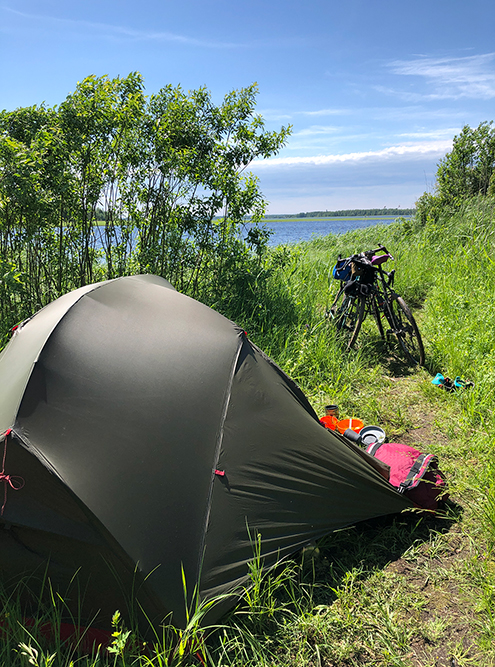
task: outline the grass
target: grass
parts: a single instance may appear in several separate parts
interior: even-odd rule
[[[241,603],[224,618],[221,626],[200,629],[203,607],[193,608],[185,634],[169,626],[142,650],[125,618],[114,618],[113,652],[104,649],[96,656],[44,638],[39,628],[63,614],[63,600],[53,598],[48,606],[40,604],[36,624],[26,628],[17,593],[2,592],[0,664],[9,667],[24,665],[101,667],[131,665],[150,667],[189,665],[279,667],[360,667],[365,665],[413,667],[493,666],[495,662],[495,467],[493,460],[495,433],[494,405],[495,401],[495,201],[487,199],[471,202],[453,218],[441,220],[437,226],[420,227],[410,220],[270,251],[265,261],[263,282],[244,310],[238,303],[235,318],[249,333],[302,387],[320,415],[326,403],[338,403],[342,416],[359,416],[365,423],[382,425],[389,438],[437,454],[449,481],[450,499],[443,513],[435,516],[412,513],[367,522],[330,535],[274,569],[265,571],[254,537],[250,585],[244,592]],[[373,322],[362,328],[356,351],[343,355],[323,314],[334,285],[328,274],[338,254],[347,255],[384,242],[396,259],[396,288],[414,308],[426,344],[427,368],[413,369],[379,340]],[[432,376],[438,371],[450,376],[460,375],[475,382],[474,388],[449,395],[431,384]]]

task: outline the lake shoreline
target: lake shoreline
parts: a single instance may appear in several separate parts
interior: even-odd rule
[[[260,224],[267,224],[285,222],[297,223],[316,222],[334,222],[360,220],[364,220],[378,223],[383,220],[388,220],[392,221],[397,219],[399,217],[407,219],[411,218],[411,215],[398,216],[394,215],[388,216],[335,216],[323,217],[319,216],[303,217],[285,217],[281,216],[276,218],[263,218]],[[250,220],[245,222],[251,222]]]
[[[268,245],[272,247],[276,246],[310,241],[318,237],[322,237],[334,234],[340,235],[358,229],[382,225],[387,226],[395,222],[399,218],[395,216],[375,216],[363,217],[341,216],[343,217],[324,218],[320,217],[310,218],[264,219],[259,225],[270,233]],[[243,225],[243,232],[255,227],[256,223],[245,221]]]

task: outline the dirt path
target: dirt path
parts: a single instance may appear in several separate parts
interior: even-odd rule
[[[420,667],[463,667],[469,665],[494,665],[493,661],[483,644],[483,601],[480,597],[480,581],[475,579],[483,576],[483,552],[470,530],[471,523],[466,515],[471,511],[467,495],[454,489],[445,511],[448,519],[439,516],[426,519],[431,532],[429,540],[413,545],[404,555],[386,567],[388,574],[399,578],[417,596],[417,605],[409,611],[409,621],[417,624],[418,631],[411,645],[408,657],[412,665]],[[429,378],[426,374],[406,377],[389,377],[390,385],[382,398],[391,415],[401,414],[401,424],[385,415],[385,428],[391,440],[414,446],[422,451],[438,454],[441,466],[448,475],[455,463],[457,442],[451,437],[455,430],[455,411],[444,396],[436,396],[433,392],[442,390],[428,387]]]

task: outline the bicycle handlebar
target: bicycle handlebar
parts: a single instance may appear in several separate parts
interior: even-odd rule
[[[378,254],[376,253],[382,252],[385,254],[389,255],[390,259],[393,261],[394,259],[390,252],[387,249],[384,245],[379,245],[379,247],[374,250],[370,251],[368,251],[371,256]]]
[[[375,256],[379,253],[383,253],[388,255],[388,259],[394,260],[394,258],[384,245],[379,245],[378,248],[353,255],[350,259],[356,261],[361,261],[365,260],[365,263],[371,262],[374,256]]]

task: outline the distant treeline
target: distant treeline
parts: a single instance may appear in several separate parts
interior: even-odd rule
[[[304,212],[296,214],[278,215],[273,214],[265,215],[265,219],[282,218],[333,217],[354,217],[377,216],[395,216],[412,215],[415,211],[415,209],[392,208],[383,208],[381,209],[355,209],[331,211],[322,211]]]

